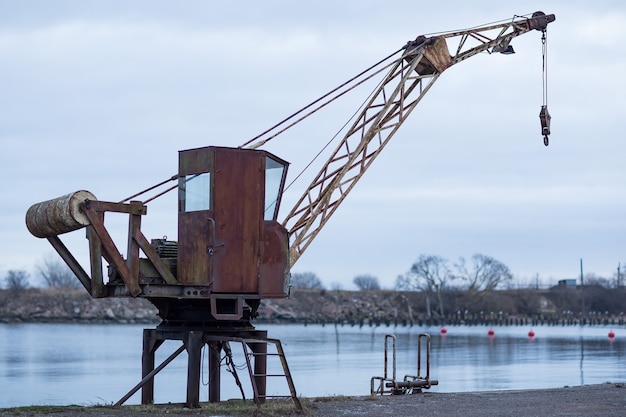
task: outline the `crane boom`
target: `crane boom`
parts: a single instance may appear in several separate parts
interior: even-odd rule
[[[513,53],[509,42],[514,38],[532,30],[545,31],[548,24],[556,20],[553,14],[547,15],[542,12],[536,12],[529,18],[514,18],[510,22],[439,34],[431,37],[421,36],[408,43],[383,80],[334,151],[283,222],[290,236],[289,264],[293,266],[356,184],[441,74],[449,67],[481,52]],[[448,46],[448,42],[458,43],[452,55]]]

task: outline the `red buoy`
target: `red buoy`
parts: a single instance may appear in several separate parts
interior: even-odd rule
[[[440,331],[442,335],[443,334],[446,334],[447,332],[447,331],[446,327],[442,327]]]
[[[489,329],[488,334],[489,336],[493,336],[495,335],[495,331],[493,329]]]
[[[531,329],[528,333],[528,336],[532,338],[533,337],[535,336],[535,332]]]
[[[612,339],[615,337],[615,333],[611,330],[608,334],[608,336],[611,340]]]

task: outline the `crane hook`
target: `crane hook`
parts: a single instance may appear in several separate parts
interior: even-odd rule
[[[544,138],[544,145],[549,146],[550,125],[551,117],[548,111],[547,104],[548,87],[547,78],[547,39],[546,28],[542,32],[542,76],[543,102],[539,116],[541,124],[541,132]]]
[[[543,137],[544,135],[544,145],[547,146],[549,145],[549,140],[548,136],[550,135],[550,125],[551,117],[548,111],[547,105],[542,105],[541,110],[539,116],[541,124],[542,132]]]

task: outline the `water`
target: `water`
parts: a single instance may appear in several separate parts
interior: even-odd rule
[[[497,327],[495,337],[488,337],[486,327],[450,327],[446,335],[439,335],[439,328],[375,327],[277,325],[258,325],[258,329],[267,329],[270,337],[281,339],[298,394],[307,397],[333,395],[369,395],[371,376],[383,376],[384,335],[391,332],[397,336],[397,378],[402,379],[405,374],[416,375],[418,333],[428,332],[432,335],[431,378],[440,381],[430,391],[445,392],[546,388],[626,381],[626,329],[602,327],[535,327],[535,338],[529,339],[526,333],[531,329],[520,327]],[[0,408],[26,405],[113,404],[141,380],[142,325],[21,324],[17,325],[0,324]],[[184,402],[186,395],[186,357],[184,353],[155,377],[155,402]],[[252,395],[241,347],[233,345],[234,363],[247,397]],[[222,399],[242,397],[231,374],[222,370]],[[167,341],[157,352],[157,365],[179,347],[179,342]],[[287,385],[276,379],[268,379],[268,394],[288,394]],[[201,402],[208,399],[206,370],[202,373]],[[138,404],[141,396],[138,392],[125,404]],[[278,368],[278,364],[268,360],[269,373]],[[607,335],[611,329],[616,333],[612,341]],[[204,371],[207,353],[203,352]]]

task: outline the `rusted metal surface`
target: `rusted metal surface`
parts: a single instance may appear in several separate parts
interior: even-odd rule
[[[207,285],[210,294],[221,294],[211,297],[214,303],[228,304],[228,300],[243,299],[242,293],[253,298],[266,297],[286,297],[288,293],[288,234],[286,229],[275,221],[264,221],[265,202],[266,164],[269,157],[275,163],[288,164],[265,151],[214,147],[206,147],[181,152],[179,166],[180,183],[184,185],[188,178],[205,173],[211,175],[206,207],[189,209],[190,199],[185,195],[187,184],[181,192],[182,203],[179,208],[178,265],[178,283],[195,286]],[[217,313],[232,320],[231,313]],[[240,311],[238,300],[233,306],[234,311]],[[280,190],[284,185],[284,176],[279,185]],[[212,305],[213,312],[221,310]]]
[[[396,337],[392,334],[385,335],[384,356],[384,371],[383,376],[376,376],[371,378],[370,385],[370,395],[396,395],[413,394],[419,392],[423,389],[429,389],[433,385],[438,385],[438,380],[430,380],[430,335],[423,333],[418,335],[418,346],[417,375],[406,375],[402,381],[397,379],[396,366]],[[421,372],[422,360],[422,341],[424,338],[427,342],[426,349],[426,375],[422,376]],[[389,346],[390,341],[392,344],[392,374],[390,377],[388,372]]]
[[[393,390],[388,390],[385,388],[390,388],[389,383],[392,388],[396,381],[396,336],[392,334],[386,334],[384,340],[384,361],[383,376],[375,376],[371,378],[370,385],[370,394],[373,395],[380,394],[378,395],[393,394]],[[391,343],[392,369],[392,374],[390,378],[388,370],[389,352],[389,343]],[[377,381],[379,385],[375,385]]]
[[[265,221],[264,226],[262,240],[262,253],[259,273],[258,292],[261,297],[266,298],[283,298],[289,295],[289,257],[288,234],[285,228],[280,224],[274,221]]]
[[[210,206],[203,210],[186,211],[186,201],[185,182],[187,176],[209,172],[213,170],[213,153],[205,148],[196,148],[179,152],[179,202],[178,225],[178,264],[177,281],[183,284],[204,285],[212,286],[212,274],[208,251],[208,246],[214,243],[209,241],[209,230],[208,219],[214,217]]]
[[[97,202],[86,201],[82,206],[83,211],[89,219],[93,229],[102,246],[103,255],[106,254],[106,258],[117,268],[130,294],[135,297],[142,293],[138,283],[138,275],[132,275],[131,271],[116,246],[112,238],[102,222],[103,216],[99,213],[103,212],[97,210],[98,206]],[[125,205],[117,203],[120,208]]]
[[[421,41],[424,42],[423,51],[423,57],[417,65],[415,69],[418,74],[423,75],[430,75],[443,72],[446,69],[452,64],[452,58],[449,52],[447,44],[444,38],[438,37],[428,39],[424,37]]]
[[[398,383],[398,387],[409,390],[414,390],[429,389],[433,385],[438,385],[438,380],[431,380],[430,375],[430,362],[431,338],[429,334],[423,333],[418,335],[417,356],[417,375],[405,375],[404,380],[400,383]],[[422,374],[422,365],[425,360],[426,364],[425,374]],[[425,340],[426,344],[424,348],[422,342]]]
[[[103,276],[103,265],[102,258],[103,260],[102,244],[100,240],[92,227],[87,227],[87,237],[89,244],[91,279],[91,292],[92,297],[97,298],[105,297],[106,293]],[[103,221],[104,214],[101,212],[101,221]]]
[[[89,220],[81,210],[80,205],[86,200],[96,200],[96,197],[88,191],[81,190],[57,198],[32,205],[28,210],[26,214],[26,225],[31,234],[40,238],[46,238],[77,230],[89,225]]]
[[[264,207],[264,169],[265,157],[263,152],[250,150],[219,148],[215,148],[215,165],[212,200],[215,225],[215,236],[219,245],[211,259],[213,263],[213,291],[221,293],[256,293],[258,289],[258,267],[260,262]]]
[[[179,235],[178,244],[178,281],[183,284],[204,285],[211,286],[213,282],[211,269],[212,265],[208,251],[208,247],[213,244],[210,238],[209,224],[208,219],[213,217],[213,213],[209,210],[198,211],[179,213],[178,220],[178,231]]]

